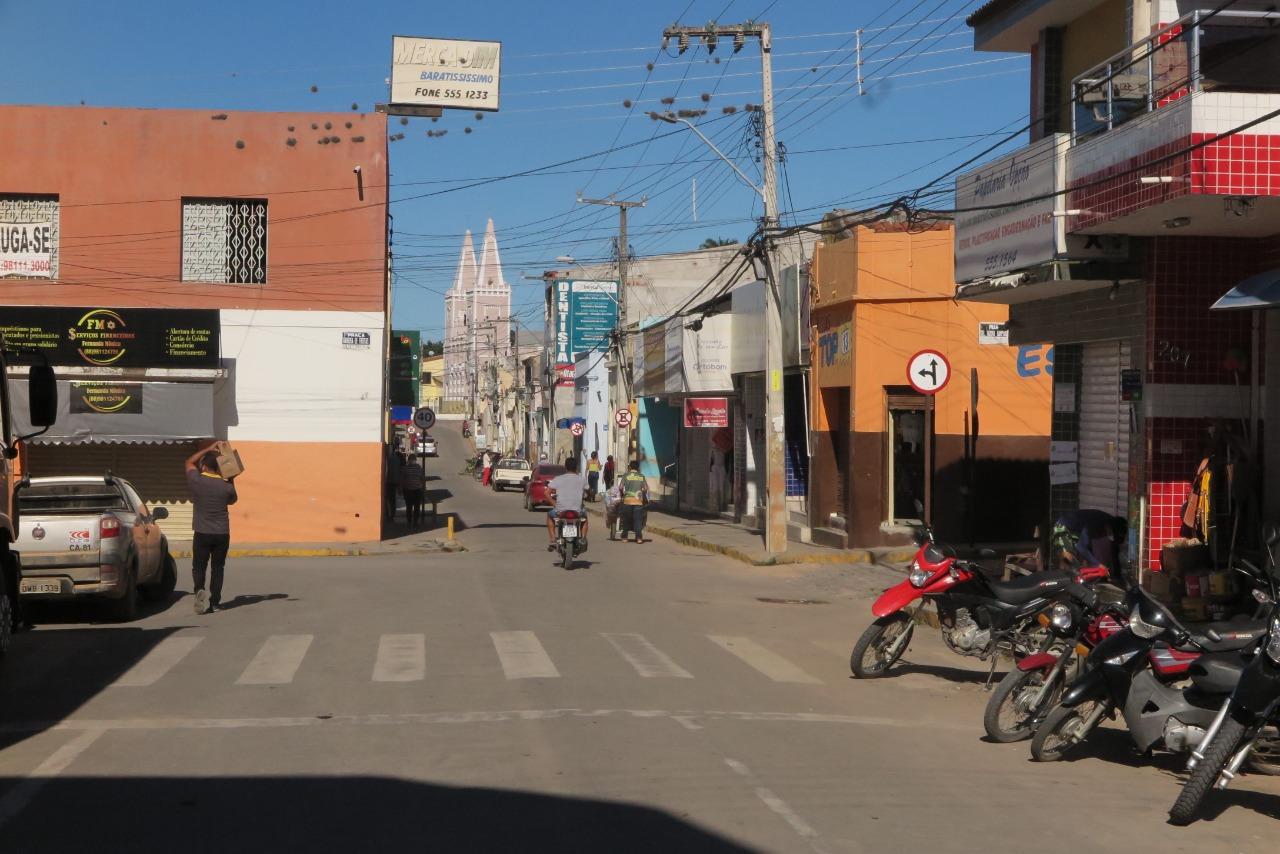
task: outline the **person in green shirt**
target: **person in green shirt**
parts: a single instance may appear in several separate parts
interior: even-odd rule
[[[621,479],[622,497],[621,515],[622,525],[622,537],[625,542],[630,531],[635,533],[635,544],[644,543],[643,532],[647,514],[647,506],[649,499],[649,492],[646,478],[639,472],[639,461],[634,460],[629,463],[628,470]]]

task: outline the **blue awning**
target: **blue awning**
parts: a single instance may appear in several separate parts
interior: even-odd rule
[[[1280,306],[1280,269],[1275,269],[1244,279],[1211,306],[1212,310],[1262,309]]]

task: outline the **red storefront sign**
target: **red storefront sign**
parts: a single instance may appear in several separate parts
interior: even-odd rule
[[[574,364],[569,363],[557,364],[555,368],[557,378],[556,385],[563,387],[574,387],[576,382],[576,369]]]
[[[729,412],[728,399],[723,397],[716,398],[686,398],[684,402],[684,427],[711,427],[716,428],[729,426]]]

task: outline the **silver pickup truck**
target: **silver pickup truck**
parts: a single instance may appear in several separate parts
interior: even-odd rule
[[[156,523],[169,515],[165,507],[148,508],[128,481],[109,475],[94,477],[59,477],[35,478],[19,484],[16,495],[19,511],[17,547],[23,556],[19,593],[24,600],[77,598],[84,596],[103,597],[113,619],[126,622],[136,616],[139,594],[151,601],[167,600],[176,586],[176,565],[162,531]]]

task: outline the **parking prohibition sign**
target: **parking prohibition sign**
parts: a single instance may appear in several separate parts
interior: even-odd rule
[[[622,428],[628,428],[632,423],[633,416],[631,410],[626,408],[616,410],[615,415],[615,420],[617,425]]]
[[[575,422],[570,427],[570,431],[572,435],[577,436],[583,435],[584,429],[584,425],[580,422]]]

